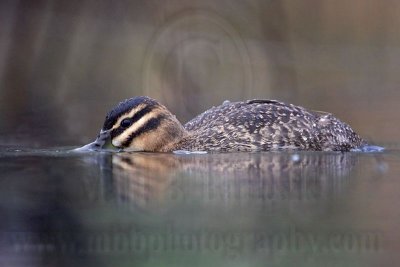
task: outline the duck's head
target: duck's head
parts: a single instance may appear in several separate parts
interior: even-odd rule
[[[100,149],[111,143],[113,147],[127,151],[144,151],[161,152],[166,151],[186,135],[186,131],[176,117],[168,111],[166,107],[162,105],[155,100],[148,97],[141,96],[125,100],[112,109],[107,115],[102,129],[95,142],[89,144],[91,149]]]

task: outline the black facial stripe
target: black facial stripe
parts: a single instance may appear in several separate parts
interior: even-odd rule
[[[139,111],[137,112],[131,117],[128,119],[131,119],[132,123],[131,125],[132,125],[139,120],[145,115],[150,112],[156,107],[147,105]],[[111,135],[112,139],[113,138],[119,135],[124,132],[127,128],[124,128],[120,126],[119,125],[116,129],[112,130]]]
[[[146,132],[149,132],[158,128],[161,123],[161,121],[165,119],[167,117],[164,115],[160,115],[160,116],[153,118],[152,118],[145,123],[144,125],[134,132],[130,134],[128,138],[122,143],[122,147],[129,147],[133,140],[135,138],[141,135]]]
[[[132,123],[133,124],[140,119],[145,115],[150,112],[154,109],[154,106],[150,106],[148,105],[146,106],[142,109],[134,114],[130,119],[131,119]]]

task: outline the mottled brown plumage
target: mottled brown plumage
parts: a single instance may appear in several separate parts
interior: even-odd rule
[[[111,137],[111,143],[115,146],[124,150],[166,152],[178,150],[224,152],[247,151],[296,150],[333,151],[348,151],[361,146],[366,143],[346,124],[328,113],[309,111],[302,107],[271,100],[251,100],[244,102],[232,102],[226,101],[221,105],[207,110],[182,126],[178,120],[162,105],[149,97],[136,97],[122,102],[107,115],[103,128],[96,142],[97,146],[102,147],[108,137]]]

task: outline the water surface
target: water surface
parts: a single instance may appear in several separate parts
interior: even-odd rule
[[[0,257],[5,265],[24,266],[50,265],[55,266],[186,266],[195,262],[200,266],[320,266],[373,266],[399,263],[400,236],[398,230],[400,215],[397,205],[399,198],[400,151],[396,148],[377,153],[280,152],[188,155],[160,153],[112,153],[106,152],[74,153],[68,148],[45,150],[34,150],[2,147],[0,154],[1,185],[0,190]]]

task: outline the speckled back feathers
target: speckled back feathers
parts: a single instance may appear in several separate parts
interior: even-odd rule
[[[288,149],[295,150],[321,150],[346,151],[361,145],[363,141],[348,125],[327,113],[309,111],[301,107],[272,100],[250,100],[246,102],[227,102],[220,106],[214,107],[201,114],[184,125],[185,129],[190,133],[190,137],[181,143],[182,149],[193,150],[222,151],[263,151]]]

